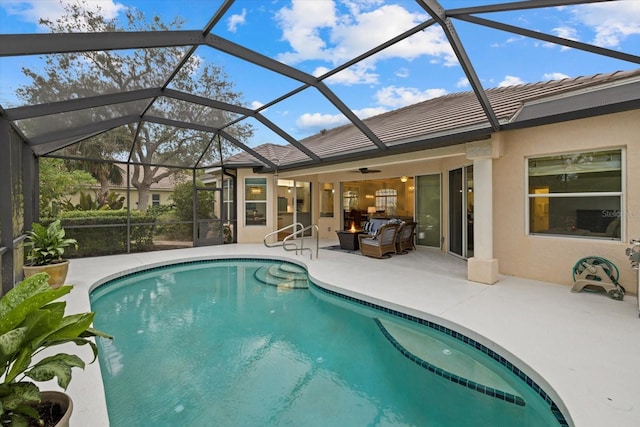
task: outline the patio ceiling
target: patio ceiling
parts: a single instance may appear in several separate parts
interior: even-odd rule
[[[222,2],[204,27],[196,30],[92,33],[0,34],[0,58],[65,54],[85,52],[160,49],[171,47],[181,47],[182,56],[162,70],[163,80],[115,93],[107,93],[69,99],[57,97],[39,105],[0,106],[0,112],[24,138],[36,155],[73,157],[67,148],[80,144],[100,144],[96,136],[104,136],[125,125],[136,125],[136,135],[122,154],[114,158],[90,157],[87,152],[99,153],[101,150],[84,150],[79,158],[102,161],[109,160],[136,163],[131,153],[136,149],[136,136],[150,126],[185,129],[198,135],[202,142],[191,156],[177,160],[170,157],[145,159],[144,163],[160,166],[199,168],[221,166],[220,142],[230,147],[228,155],[241,153],[248,165],[258,165],[266,172],[327,164],[355,158],[379,157],[397,150],[397,144],[384,131],[356,113],[330,85],[330,78],[378,55],[430,27],[439,27],[443,32],[470,87],[471,102],[482,110],[481,123],[475,123],[474,132],[465,129],[446,135],[447,140],[454,143],[504,129],[506,125],[478,75],[469,51],[456,30],[457,26],[465,23],[583,51],[588,54],[612,58],[629,69],[640,64],[639,52],[627,52],[605,48],[513,25],[509,20],[499,21],[508,12],[523,12],[603,1],[551,0],[520,1],[446,9],[445,5],[461,2],[426,0],[414,1],[428,18],[411,28],[317,76],[253,49],[217,35],[217,30],[236,2],[228,0]],[[273,86],[271,99],[259,106],[249,107],[241,102],[233,103],[172,88],[172,83],[178,74],[188,72],[194,61],[207,57],[201,53],[213,51],[233,58],[246,67],[246,74],[265,78],[265,85]],[[268,111],[282,105],[302,93],[311,94],[346,118],[350,132],[359,134],[358,143],[351,143],[335,130],[324,130],[314,135],[296,137]],[[199,111],[198,120],[191,117],[171,117],[163,112],[163,105],[183,106]],[[240,124],[262,129],[257,139],[236,138],[232,129]],[[424,149],[429,133],[412,137],[411,143],[402,144],[402,150]],[[331,140],[331,144],[318,143],[319,134]],[[285,150],[289,161],[283,163],[279,160]],[[273,144],[286,147],[273,150]],[[441,137],[432,144],[443,144]],[[331,145],[336,147],[330,151],[325,148]],[[272,148],[256,150],[259,146]]]

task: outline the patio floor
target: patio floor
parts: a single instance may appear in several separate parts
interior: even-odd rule
[[[122,273],[136,271],[153,265],[192,259],[252,256],[288,259],[305,265],[315,282],[339,292],[425,318],[469,336],[506,357],[543,387],[574,425],[580,427],[601,426],[634,427],[640,426],[640,322],[636,296],[628,295],[621,301],[615,301],[601,294],[569,292],[571,287],[505,276],[493,286],[466,281],[466,261],[432,249],[421,248],[408,254],[381,260],[321,248],[318,259],[310,260],[308,254],[300,255],[277,248],[269,249],[260,244],[236,244],[213,247],[205,247],[72,260],[67,282],[76,286],[68,298],[68,312],[89,311],[88,291],[94,284],[101,283]],[[74,410],[71,426],[109,426],[98,363],[93,363],[83,372],[76,372],[68,390],[74,401]],[[323,241],[320,246],[336,245],[338,241]]]

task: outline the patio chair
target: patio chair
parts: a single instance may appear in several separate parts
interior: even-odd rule
[[[396,240],[399,228],[399,224],[384,224],[379,230],[376,236],[372,237],[365,234],[359,236],[359,244],[362,255],[378,258],[388,258],[390,253],[396,253]]]
[[[407,251],[416,249],[414,241],[415,232],[417,223],[413,221],[403,223],[398,233],[396,244],[396,252],[400,254],[407,254]]]

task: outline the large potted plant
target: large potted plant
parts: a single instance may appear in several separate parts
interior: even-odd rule
[[[67,247],[72,245],[77,248],[77,242],[75,239],[65,238],[65,231],[61,225],[60,220],[56,220],[46,227],[38,223],[33,223],[32,230],[27,232],[27,236],[25,246],[27,249],[27,263],[23,268],[25,278],[40,272],[46,272],[49,276],[49,284],[55,287],[62,285],[65,282],[68,271],[69,261],[62,258]]]
[[[56,379],[59,386],[65,391],[71,379],[72,367],[84,368],[85,362],[76,354],[56,353],[50,348],[64,344],[89,345],[93,352],[93,362],[97,357],[98,349],[92,338],[97,337],[112,338],[106,334],[91,327],[95,312],[65,315],[66,302],[57,300],[71,291],[71,286],[52,287],[47,283],[48,277],[46,273],[39,273],[25,279],[0,298],[0,360],[3,370],[0,383],[0,425],[16,427],[39,426],[67,426],[72,407],[72,401],[66,393],[54,391],[41,392],[36,383]],[[49,419],[50,414],[60,419]]]

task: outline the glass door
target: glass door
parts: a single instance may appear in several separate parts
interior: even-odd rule
[[[417,244],[420,245],[441,248],[441,174],[433,174],[435,175],[417,176],[416,206],[416,217],[417,227],[416,234]]]
[[[460,256],[466,258],[473,256],[473,165],[462,168],[449,171],[449,252]]]
[[[294,221],[301,224],[305,227],[312,225],[312,201],[311,184],[310,182],[296,181],[295,184],[295,202],[294,200],[295,212]],[[310,229],[305,232],[305,236],[312,236],[312,230]]]

